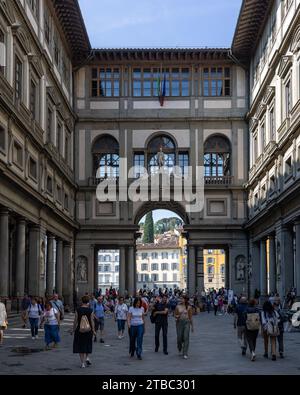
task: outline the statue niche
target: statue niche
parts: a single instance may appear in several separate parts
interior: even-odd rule
[[[236,278],[237,281],[245,281],[246,260],[245,256],[241,255],[238,255],[235,260]]]
[[[88,261],[86,257],[84,256],[79,256],[76,261],[77,273],[77,282],[84,283],[86,283],[88,280]]]

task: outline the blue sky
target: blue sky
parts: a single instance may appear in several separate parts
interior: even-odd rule
[[[167,210],[160,210],[158,209],[153,211],[153,218],[154,222],[156,222],[160,219],[164,218],[175,217],[180,218],[177,214],[171,211]],[[145,222],[146,214],[141,220],[140,222]]]
[[[79,0],[81,8],[91,43],[94,48],[159,47],[230,47],[242,0]]]

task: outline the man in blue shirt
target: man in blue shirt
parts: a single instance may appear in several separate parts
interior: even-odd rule
[[[97,334],[98,329],[100,328],[100,343],[104,343],[103,337],[104,333],[104,316],[105,310],[107,310],[106,306],[103,303],[103,298],[104,297],[100,296],[97,298],[97,302],[94,306],[93,310],[95,318],[95,333]],[[97,335],[95,335],[94,340],[95,343],[97,340]]]

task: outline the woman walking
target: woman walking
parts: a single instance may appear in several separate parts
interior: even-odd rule
[[[245,333],[247,342],[246,345],[248,343],[251,355],[251,361],[255,361],[256,356],[255,351],[256,347],[256,343],[259,331],[260,325],[260,320],[259,311],[257,307],[256,306],[256,300],[252,298],[249,302],[248,306],[245,311]],[[243,296],[240,300],[240,302],[243,298]]]
[[[269,339],[271,344],[271,348],[272,360],[276,362],[276,339],[280,333],[278,325],[279,321],[279,314],[275,311],[273,306],[270,301],[266,301],[263,306],[263,310],[261,314],[262,329],[264,340],[264,348],[265,350],[264,357],[268,359],[268,349]]]
[[[188,358],[189,339],[190,329],[191,329],[193,333],[193,326],[192,315],[193,313],[192,308],[189,304],[189,298],[186,296],[182,296],[175,310],[175,314],[174,314],[176,321],[177,343],[178,350],[180,354],[180,356],[183,351],[184,360]]]
[[[31,330],[31,335],[33,340],[37,339],[38,337],[38,332],[40,317],[41,316],[43,312],[41,306],[37,303],[37,299],[33,298],[31,299],[31,303],[29,306],[27,310],[26,315],[29,319]]]
[[[127,319],[128,310],[127,306],[124,302],[124,299],[121,295],[119,298],[119,303],[116,305],[115,310],[115,320],[117,321],[118,329],[118,338],[121,339],[124,337],[125,323]]]
[[[136,297],[133,302],[133,306],[129,308],[128,316],[127,320],[130,338],[130,356],[133,357],[136,350],[137,359],[142,360],[142,350],[143,336],[145,332],[144,309],[142,306],[142,302],[140,297]]]
[[[73,353],[79,353],[80,358],[81,362],[81,369],[91,365],[88,355],[92,353],[92,345],[93,335],[96,336],[94,324],[94,315],[93,311],[89,306],[90,301],[89,296],[82,296],[82,305],[77,310],[75,314],[74,322],[73,327],[74,336],[73,347]]]
[[[59,320],[59,311],[54,308],[53,308],[51,303],[47,302],[45,305],[45,310],[42,318],[42,322],[40,323],[44,323],[44,332],[45,336],[46,350],[50,350],[50,344],[53,343],[53,348],[55,348],[60,341],[59,330],[60,321]]]
[[[0,300],[0,345],[4,344],[3,343],[4,334],[4,330],[7,329],[8,322],[7,321],[7,314],[5,305]]]

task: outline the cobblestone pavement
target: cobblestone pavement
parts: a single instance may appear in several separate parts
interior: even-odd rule
[[[85,369],[80,369],[79,356],[72,353],[72,344],[73,338],[69,332],[72,326],[73,314],[67,314],[61,328],[62,341],[57,349],[44,351],[43,331],[40,331],[39,339],[32,341],[29,329],[22,329],[19,317],[10,318],[9,328],[5,333],[4,343],[0,348],[0,374],[14,375],[19,374],[81,374],[85,375],[92,374],[125,374],[145,374],[149,375],[164,374],[265,374],[300,374],[300,331],[293,331],[284,335],[286,354],[285,359],[272,360],[263,358],[263,339],[259,335],[257,349],[257,358],[256,362],[251,362],[249,356],[242,357],[237,341],[236,334],[233,328],[233,316],[215,316],[211,314],[203,313],[194,316],[195,331],[190,336],[189,358],[185,360],[177,354],[174,317],[169,316],[169,332],[168,336],[169,344],[169,355],[164,355],[162,351],[162,344],[158,353],[154,353],[154,326],[147,317],[146,332],[144,339],[143,361],[128,356],[128,336],[121,340],[116,337],[116,324],[112,318],[107,318],[105,322],[105,343],[93,343],[92,366]],[[15,351],[19,346],[34,350],[28,354],[21,354]]]

